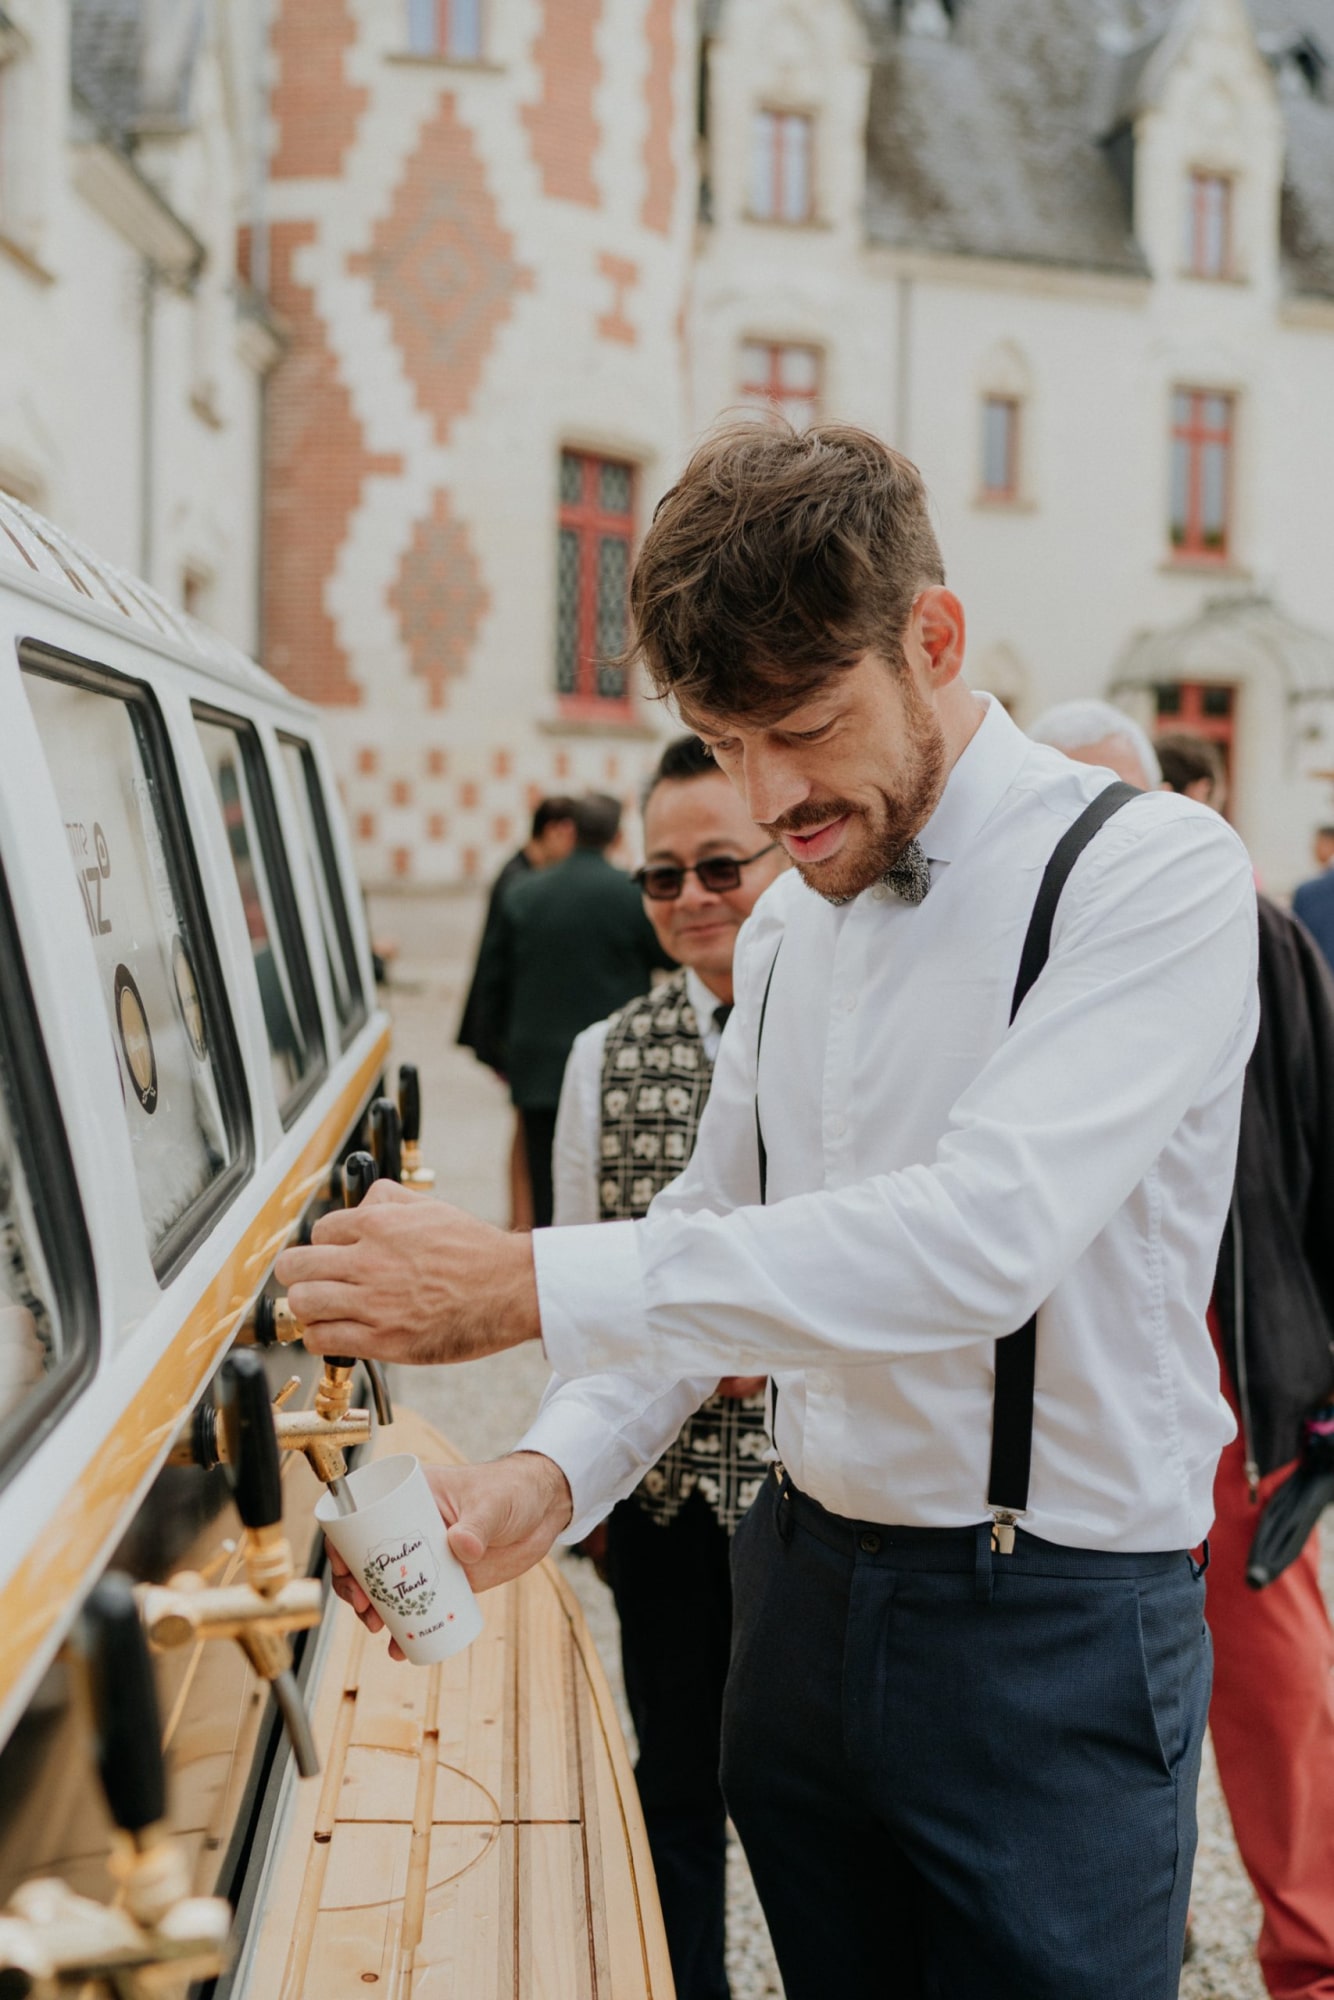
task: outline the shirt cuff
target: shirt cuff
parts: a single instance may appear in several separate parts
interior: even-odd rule
[[[544,1350],[555,1372],[566,1379],[604,1372],[642,1369],[648,1354],[646,1317],[637,1238],[638,1224],[631,1220],[536,1230],[532,1242]]]
[[[581,1541],[610,1512],[616,1501],[636,1485],[643,1469],[630,1443],[602,1423],[584,1404],[556,1396],[540,1413],[512,1450],[543,1454],[558,1466],[569,1484],[572,1500],[572,1519],[556,1541],[566,1547]]]

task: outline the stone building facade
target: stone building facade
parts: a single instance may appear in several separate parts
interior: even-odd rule
[[[629,793],[661,725],[603,660],[621,645],[629,551],[688,439],[685,321],[694,233],[695,38],[693,0],[562,0],[562,4],[418,5],[377,0],[280,0],[274,11],[268,252],[272,298],[293,343],[274,380],[269,421],[266,663],[298,690],[327,705],[367,877],[449,883],[485,873],[519,838],[540,792],[596,787]]]
[[[195,0],[0,0],[0,483],[251,651],[259,645],[261,385],[279,350],[275,330],[262,302],[237,274],[238,233],[250,216],[262,119],[262,71],[256,0],[216,7]]]
[[[774,401],[798,422],[826,416],[863,422],[913,455],[931,485],[951,574],[971,613],[973,673],[1027,721],[1052,700],[1108,690],[1152,724],[1196,725],[1218,739],[1231,765],[1235,815],[1267,877],[1281,888],[1303,873],[1309,825],[1329,815],[1334,764],[1334,581],[1321,496],[1334,451],[1334,0],[705,0],[276,0],[272,54],[271,263],[273,295],[294,342],[273,383],[270,431],[267,663],[333,711],[363,861],[370,878],[456,882],[493,867],[538,790],[591,783],[629,791],[666,719],[598,665],[620,638],[616,599],[629,550],[691,439],[729,405]]]

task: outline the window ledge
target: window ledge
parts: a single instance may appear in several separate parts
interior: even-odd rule
[[[1247,274],[1239,272],[1229,272],[1216,274],[1200,272],[1184,266],[1178,270],[1176,275],[1179,281],[1202,285],[1244,288],[1252,282]]]
[[[830,221],[817,215],[796,219],[777,216],[760,216],[746,208],[741,214],[741,219],[745,224],[766,230],[805,231],[829,231],[834,226]]]
[[[1246,581],[1253,581],[1253,573],[1244,565],[1229,557],[1213,558],[1202,554],[1170,555],[1158,564],[1159,573],[1167,575],[1173,574],[1204,575]]]
[[[1037,501],[1030,496],[1020,493],[1008,495],[983,491],[975,494],[972,505],[981,512],[1005,514],[1031,514],[1037,511]]]
[[[495,74],[504,73],[506,66],[490,58],[453,56],[445,53],[422,53],[410,51],[392,51],[384,58],[387,62],[399,66],[459,70]]]
[[[55,275],[29,250],[0,226],[0,254],[40,285],[49,285],[55,282]]]
[[[550,715],[537,718],[536,728],[542,735],[578,737],[613,737],[621,739],[657,741],[659,731],[633,712],[610,712],[610,706],[606,715],[589,712]]]

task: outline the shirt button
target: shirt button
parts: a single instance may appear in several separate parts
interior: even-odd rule
[[[879,1535],[873,1532],[868,1531],[862,1533],[859,1538],[859,1545],[862,1551],[872,1555],[880,1551],[881,1539]]]
[[[857,997],[855,993],[848,992],[841,996],[839,1003],[840,1010],[845,1014],[853,1012],[857,1004]]]
[[[878,882],[870,891],[871,899],[878,903],[887,902],[890,892],[886,885]]]

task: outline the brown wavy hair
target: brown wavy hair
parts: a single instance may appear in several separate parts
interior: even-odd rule
[[[723,424],[697,449],[681,477],[660,502],[633,569],[630,596],[634,635],[631,657],[642,657],[657,694],[676,696],[704,713],[770,723],[796,707],[869,649],[901,665],[903,635],[914,598],[925,585],[944,583],[944,570],[923,483],[915,465],[871,434],[851,426],[823,425],[799,433],[777,416]]]

